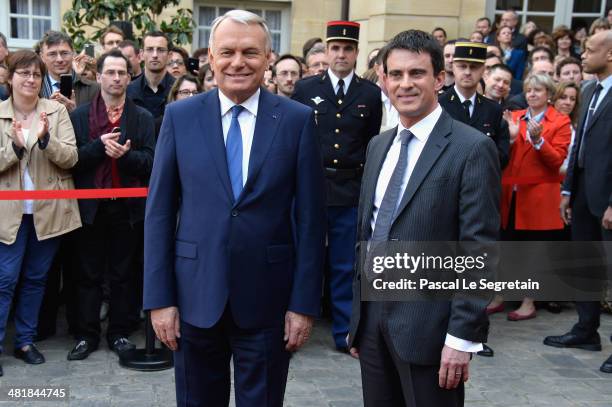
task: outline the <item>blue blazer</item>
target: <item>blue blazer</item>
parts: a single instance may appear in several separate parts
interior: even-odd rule
[[[282,98],[261,89],[247,180],[241,195],[234,201],[227,166],[218,92],[214,90],[167,106],[156,149],[145,216],[145,246],[144,309],[178,306],[181,320],[198,327],[207,328],[218,322],[228,304],[237,326],[247,329],[282,326],[286,310],[314,316],[318,315],[321,290],[326,216],[324,178],[320,149],[314,131],[314,117],[311,109],[287,98]]]
[[[513,75],[513,79],[522,80],[525,69],[526,61],[526,54],[524,50],[515,48],[511,50],[510,59],[505,63],[511,71]]]

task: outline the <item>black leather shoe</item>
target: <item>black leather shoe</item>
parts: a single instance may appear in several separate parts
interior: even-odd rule
[[[582,336],[570,332],[560,336],[549,336],[544,339],[543,343],[546,345],[561,348],[577,348],[592,351],[600,351],[602,350],[599,334],[595,334],[588,337]]]
[[[41,364],[45,362],[45,358],[37,349],[33,344],[27,346],[25,351],[19,348],[14,350],[14,356],[19,359],[22,359],[25,363],[30,364],[36,365],[37,364]]]
[[[492,348],[485,344],[483,344],[483,350],[478,352],[477,351],[477,355],[487,357],[492,357],[494,356],[494,352]]]
[[[80,340],[70,352],[67,356],[67,360],[82,360],[88,357],[92,352],[96,350],[98,346],[86,340]]]
[[[600,368],[600,371],[606,373],[611,373],[612,375],[612,354],[602,365]]]
[[[111,350],[115,352],[118,356],[119,355],[124,352],[135,349],[136,347],[134,344],[125,337],[118,337],[113,340],[112,341],[109,346]]]

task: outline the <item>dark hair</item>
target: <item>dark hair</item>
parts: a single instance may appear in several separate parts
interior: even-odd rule
[[[277,59],[273,66],[273,71],[276,72],[276,68],[277,66],[281,61],[290,59],[294,61],[298,64],[299,72],[299,76],[301,79],[302,75],[302,64],[299,59],[295,56],[290,54],[284,54]]]
[[[433,35],[434,32],[438,31],[442,31],[445,37],[446,38],[447,38],[447,34],[444,28],[440,27],[437,27],[433,29],[431,34]]]
[[[0,43],[2,43],[3,47],[7,48],[7,40],[4,34],[0,32]]]
[[[183,75],[176,79],[168,94],[167,103],[170,103],[176,100],[176,97],[181,86],[185,81],[194,83],[198,92],[201,93],[202,91],[202,84],[200,80],[191,74],[188,73]]]
[[[307,55],[314,45],[318,43],[322,43],[324,41],[320,38],[318,37],[314,37],[309,39],[304,43],[302,50],[304,59]]]
[[[101,74],[103,69],[106,58],[110,57],[123,59],[126,63],[127,71],[131,76],[131,65],[129,61],[122,53],[119,49],[113,49],[103,54],[98,58],[96,66],[97,72]]]
[[[119,44],[118,48],[121,49],[132,47],[134,50],[135,54],[137,54],[140,52],[140,48],[137,43],[131,40],[124,40]]]
[[[189,56],[188,52],[184,49],[180,47],[173,47],[169,49],[169,53],[174,52],[180,54],[183,60],[184,65],[187,66],[188,62]]]
[[[110,25],[103,31],[100,37],[100,44],[104,46],[104,41],[107,34],[112,33],[116,34],[121,35],[123,41],[126,37],[124,32],[118,27],[114,25]]]
[[[533,55],[537,52],[543,51],[544,52],[548,55],[549,60],[552,64],[554,61],[554,55],[552,50],[544,46],[539,46],[532,49],[529,54],[528,60],[531,65],[533,62]]]
[[[485,59],[496,58],[501,61],[503,61],[503,57],[501,57],[496,54],[492,52],[487,52]]]
[[[476,20],[477,23],[481,21],[487,21],[487,22],[490,28],[491,26],[491,20],[487,17],[481,17]]]
[[[208,53],[209,49],[206,47],[202,48],[199,48],[194,51],[192,57],[196,59],[200,59],[198,58],[202,55],[208,55]]]
[[[496,70],[501,70],[510,74],[511,76],[511,78],[513,78],[513,74],[511,69],[506,65],[502,63],[498,63],[500,64],[496,64],[490,67],[489,72],[490,73]]]
[[[564,66],[573,64],[578,66],[581,72],[582,72],[582,68],[581,61],[574,57],[566,57],[557,63],[556,68],[556,73],[557,77],[559,77],[562,69]]]
[[[391,52],[396,49],[405,50],[417,53],[426,53],[430,55],[434,75],[436,76],[444,70],[444,60],[442,50],[439,44],[432,36],[432,35],[420,30],[411,29],[406,31],[401,32],[394,37],[381,49],[384,72],[387,73],[387,59]]]
[[[578,115],[580,100],[580,96],[581,90],[579,85],[573,82],[566,82],[557,84],[556,90],[554,94],[551,99],[553,106],[555,102],[563,96],[563,94],[567,88],[572,88],[576,90],[576,103],[574,108],[569,116],[573,125],[577,124]]]
[[[42,50],[42,46],[46,46],[49,47],[63,43],[67,43],[69,47],[73,50],[73,43],[71,37],[66,34],[62,32],[50,30],[47,31],[39,42],[40,50]]]
[[[26,68],[32,65],[36,65],[39,69],[43,78],[47,74],[46,66],[38,54],[31,50],[23,49],[10,53],[7,58],[8,78],[12,78],[16,70],[22,68]],[[12,95],[12,87],[9,81],[7,85],[9,93]],[[42,87],[42,80],[41,85]]]
[[[213,77],[214,76],[214,72],[211,67],[210,63],[205,63],[198,71],[198,79],[202,85],[203,87],[204,85],[205,77],[207,72],[209,71],[213,73]]]
[[[164,32],[158,31],[148,31],[143,37],[142,43],[144,48],[144,43],[147,37],[161,37],[165,39],[167,43],[167,48],[169,49],[173,47],[169,38]]]

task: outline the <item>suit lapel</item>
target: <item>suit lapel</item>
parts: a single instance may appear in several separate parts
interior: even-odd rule
[[[584,132],[581,131],[588,112],[588,108],[595,89],[595,85],[591,86],[585,87],[585,90],[583,94],[584,99],[582,99],[585,103],[581,103],[580,116],[580,121],[577,128],[578,130],[576,136],[575,145],[580,145],[580,141]]]
[[[200,124],[199,128],[205,129],[203,132],[207,150],[210,154],[213,161],[222,185],[231,201],[234,199],[228,172],[225,146],[221,121],[220,103],[217,88],[215,90],[206,94],[202,95],[203,110],[199,116]]]
[[[609,90],[605,96],[605,97],[600,103],[596,111],[587,124],[587,128],[585,129],[585,133],[589,130],[601,115],[603,111],[605,111],[607,107],[610,103],[610,101],[612,98],[612,91]]]
[[[476,93],[475,103],[473,111],[469,121],[469,123],[472,127],[476,127],[474,126],[477,122],[477,118],[481,115],[482,107],[483,109],[482,103],[481,96],[477,94]]]
[[[361,233],[365,240],[369,239],[370,221],[372,213],[378,179],[383,164],[388,152],[397,132],[397,126],[381,134],[382,140],[380,144],[380,148],[371,150],[368,155],[366,165],[369,166],[372,162],[373,169],[368,169],[368,176],[363,178],[363,183],[362,187],[364,196],[368,198],[364,205],[362,217],[362,229]]]
[[[278,97],[271,94],[262,88],[260,94],[257,114],[252,144],[249,158],[248,177],[242,192],[236,201],[236,205],[243,199],[245,194],[255,182],[263,164],[268,151],[277,133],[277,130],[280,122],[281,116]]]
[[[445,112],[443,112],[430,135],[411,175],[397,211],[396,219],[410,202],[419,187],[444,150],[449,142],[446,137],[451,131],[451,122],[452,118]]]

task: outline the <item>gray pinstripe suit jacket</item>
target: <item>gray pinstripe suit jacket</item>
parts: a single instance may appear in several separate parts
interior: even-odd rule
[[[500,190],[500,170],[496,146],[492,140],[473,128],[451,118],[449,114],[443,112],[430,135],[411,176],[399,206],[398,213],[391,229],[389,239],[403,241],[497,241],[500,222],[499,210]],[[487,304],[486,300],[455,300],[451,301],[403,302],[385,302],[384,307],[385,319],[394,350],[406,362],[424,365],[438,365],[447,332],[461,339],[486,343],[488,331],[488,319],[484,310]],[[358,242],[364,242],[369,239],[371,232],[370,222],[376,185],[381,168],[397,130],[393,128],[373,138],[369,144],[361,189],[358,217]],[[361,272],[356,270],[353,288],[353,308],[350,328],[349,345],[358,347],[360,314],[362,309],[361,296]],[[360,258],[361,243],[357,243],[357,259]]]

